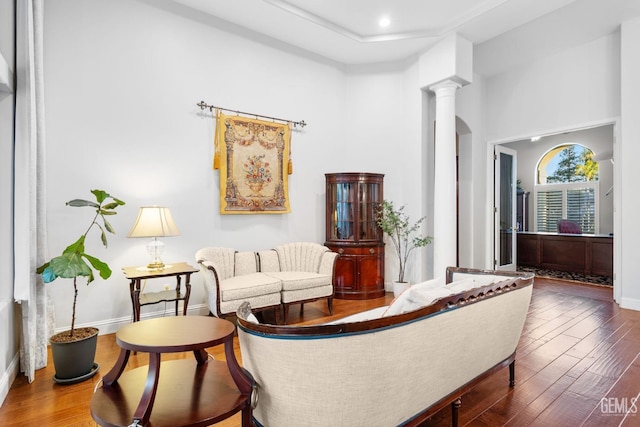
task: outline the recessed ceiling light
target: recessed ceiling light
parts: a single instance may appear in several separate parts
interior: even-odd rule
[[[379,26],[382,27],[388,27],[390,24],[390,19],[387,17],[382,17],[379,21]]]

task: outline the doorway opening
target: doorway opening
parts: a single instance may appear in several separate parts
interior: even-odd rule
[[[613,186],[614,174],[613,151],[615,136],[615,123],[601,125],[495,145],[514,150],[517,154],[517,181],[520,192],[529,195],[522,224],[517,224],[516,264],[518,270],[535,269],[539,275],[596,284],[614,285],[613,235],[614,231],[614,195]],[[570,146],[586,147],[591,154],[591,160],[597,163],[597,180],[589,184],[572,182],[548,182],[547,177],[554,174],[545,170],[544,184],[541,180],[540,166],[549,166],[557,155]],[[581,227],[582,234],[570,236],[564,233],[558,233],[557,222],[573,215],[590,218],[590,226]],[[582,162],[567,166],[569,156],[565,155],[567,169],[565,173],[581,174],[569,169],[579,166]],[[585,184],[591,188],[584,190]]]

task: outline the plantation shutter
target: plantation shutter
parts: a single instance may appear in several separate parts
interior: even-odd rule
[[[537,232],[557,232],[557,222],[561,219],[569,219],[580,225],[583,234],[596,234],[598,230],[598,181],[570,183],[543,185],[538,185],[534,188],[535,206],[535,220]]]
[[[562,190],[542,190],[537,192],[537,232],[557,232],[557,224],[558,220],[562,219],[563,207],[563,194]]]
[[[579,224],[581,227],[583,233],[595,233],[595,188],[580,188],[578,189],[571,189],[567,190],[567,218]]]

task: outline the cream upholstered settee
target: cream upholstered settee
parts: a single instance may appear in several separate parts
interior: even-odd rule
[[[334,293],[333,282],[336,254],[323,245],[309,242],[297,242],[280,245],[270,250],[238,252],[231,248],[215,247],[206,247],[197,251],[195,257],[203,277],[210,313],[219,317],[235,313],[242,302],[247,301],[254,310],[278,307],[282,318],[286,324],[288,307],[292,304],[303,303],[323,298],[327,299],[328,309],[332,314],[332,301]]]
[[[460,396],[489,375],[509,366],[510,386],[514,384],[515,351],[525,322],[532,291],[533,276],[524,274],[449,268],[445,280],[434,280],[415,285],[398,297],[391,305],[317,326],[278,326],[257,323],[246,304],[238,310],[238,333],[244,368],[253,376],[255,382],[253,418],[258,426],[376,426],[419,425],[447,405],[452,404],[453,425],[457,424]]]

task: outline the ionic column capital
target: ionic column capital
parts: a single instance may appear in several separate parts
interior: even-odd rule
[[[461,84],[453,80],[448,79],[435,84],[431,86],[429,86],[429,90],[433,91],[437,96],[445,96],[450,94],[454,94],[457,89],[461,87]]]

